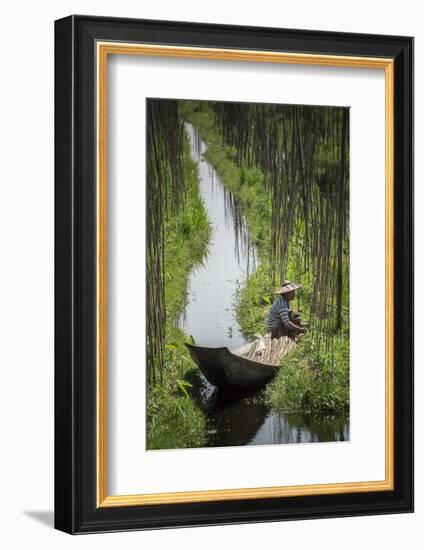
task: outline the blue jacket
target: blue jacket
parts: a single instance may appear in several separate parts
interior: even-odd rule
[[[267,322],[267,330],[272,331],[277,329],[283,326],[287,328],[290,324],[290,320],[289,313],[290,310],[288,302],[281,296],[271,307],[269,311]]]

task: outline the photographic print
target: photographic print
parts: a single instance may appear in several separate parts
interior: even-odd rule
[[[127,19],[71,15],[55,22],[55,528],[71,534],[409,512],[413,511],[413,191],[413,37]]]
[[[349,108],[333,107],[161,99],[147,99],[147,449],[164,449],[339,441],[349,440]]]

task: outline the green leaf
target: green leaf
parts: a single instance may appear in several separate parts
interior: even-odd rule
[[[182,416],[185,417],[186,415],[185,411],[183,409],[179,403],[178,402],[177,400],[176,405],[177,407]]]
[[[271,304],[271,301],[269,297],[270,296],[264,295],[263,294],[262,299],[263,301],[268,304]]]
[[[171,343],[173,342],[166,344],[166,348],[171,351],[177,349],[178,347],[179,346],[175,343]]]
[[[192,387],[192,385],[188,382],[184,380],[177,379],[177,382],[178,386],[184,395],[188,398],[189,398],[189,395],[186,389],[188,387]]]

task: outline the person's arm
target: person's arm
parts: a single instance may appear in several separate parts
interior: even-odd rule
[[[286,329],[290,329],[293,327],[290,325],[294,324],[290,321],[289,310],[288,305],[284,302],[283,302],[279,311],[279,315],[283,325]]]
[[[280,318],[284,327],[289,330],[291,330],[297,332],[306,332],[306,329],[295,324],[290,320],[289,308],[287,303],[284,301],[280,310],[279,315],[280,313]]]

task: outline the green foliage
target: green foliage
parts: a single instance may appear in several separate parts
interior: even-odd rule
[[[283,361],[284,366],[265,390],[266,401],[273,409],[283,413],[299,411],[328,414],[348,412],[349,408],[349,335],[345,325],[343,330],[336,333],[330,341],[331,345],[327,350],[323,344],[318,344],[311,331],[301,338],[294,349]],[[267,265],[262,263],[254,274],[249,277],[246,286],[239,290],[237,312],[239,322],[245,335],[251,339],[256,332],[266,333],[265,321],[271,302],[275,299]],[[299,295],[299,303],[294,306],[303,311],[308,310],[309,287],[305,280],[305,287]]]
[[[246,286],[238,290],[237,297],[237,318],[245,336],[250,339],[258,332],[262,334],[266,333],[265,324],[266,317],[270,306],[273,300],[273,296],[270,290],[271,286],[269,274],[266,265],[261,264],[253,274],[249,278]]]
[[[236,162],[236,151],[234,147],[224,145],[217,129],[214,115],[206,102],[182,102],[182,111],[184,118],[198,130],[202,138],[208,145],[205,155],[206,160],[212,164],[227,189],[234,193],[238,198],[240,206],[247,221],[252,242],[260,250],[268,250],[270,241],[270,225],[263,222],[271,217],[271,207],[270,196],[265,189],[263,173],[256,167],[239,166]]]
[[[147,449],[154,449],[200,447],[205,444],[205,417],[190,395],[192,384],[188,379],[193,380],[198,376],[198,370],[194,368],[184,343],[191,338],[176,326],[176,322],[183,309],[186,301],[188,278],[193,267],[201,262],[206,253],[211,230],[203,204],[199,195],[197,165],[191,158],[187,136],[185,136],[183,165],[186,190],[184,205],[176,211],[168,214],[164,227],[165,237],[164,251],[166,320],[163,369],[161,384],[149,384],[147,395]]]
[[[169,214],[165,224],[165,260],[164,264],[165,272],[165,299],[167,319],[175,321],[185,305],[187,290],[188,277],[193,267],[201,262],[206,252],[211,230],[203,204],[198,191],[198,182],[197,165],[190,157],[189,143],[186,138],[184,145],[184,166],[186,185],[185,205],[177,213]]]
[[[163,375],[163,357],[162,350],[165,336],[164,269],[164,225],[168,214],[177,212],[184,204],[186,188],[183,165],[184,137],[178,111],[178,103],[160,99],[149,99],[146,106],[147,114],[146,132],[147,136],[146,153],[147,169],[146,210],[148,222],[146,226],[146,308],[147,312],[146,327],[147,338],[146,342],[147,368],[148,382],[155,384]]]
[[[284,366],[265,392],[267,403],[279,412],[300,411],[328,414],[346,412],[349,408],[349,292],[348,283],[343,286],[342,305],[342,329],[336,332],[334,324],[315,312],[313,304],[319,302],[320,296],[314,296],[314,279],[316,275],[312,266],[304,264],[303,252],[306,235],[304,220],[298,219],[295,233],[288,244],[286,278],[300,282],[303,286],[292,307],[301,311],[303,319],[309,322],[309,332],[301,340],[289,357],[284,358]],[[275,299],[270,256],[272,217],[271,199],[266,187],[263,173],[256,167],[247,165],[239,160],[235,148],[224,144],[217,128],[215,115],[207,102],[182,102],[183,117],[195,126],[208,146],[205,156],[217,171],[226,188],[234,193],[246,218],[251,238],[259,252],[261,263],[255,272],[247,280],[245,286],[237,290],[237,317],[245,337],[252,338],[256,332],[264,333],[266,317],[270,306]],[[317,171],[320,188],[327,182],[333,188],[335,177],[333,164],[326,160],[327,151],[322,146],[318,153],[320,161]],[[343,263],[344,280],[348,282],[349,266],[347,240]],[[335,306],[329,303],[327,309]]]
[[[162,384],[152,385],[148,388],[147,429],[147,449],[187,448],[204,446],[205,440],[206,421],[204,415],[190,395],[192,384],[187,378],[194,379],[198,377],[198,370],[194,367],[184,343],[187,339],[186,335],[175,326],[169,325],[167,329],[163,377]]]
[[[265,389],[265,399],[270,406],[281,413],[301,410],[305,412],[320,414],[348,413],[349,409],[349,341],[345,338],[335,339],[334,348],[331,353],[318,354],[310,335],[306,335],[299,342],[292,352],[283,359],[283,366],[275,378]]]

